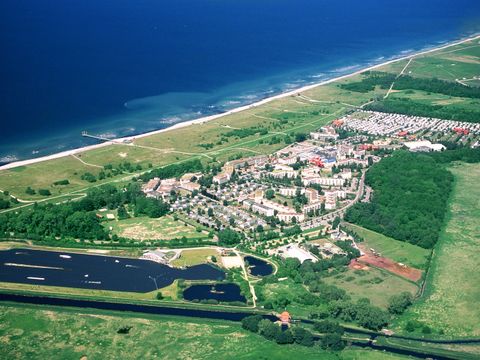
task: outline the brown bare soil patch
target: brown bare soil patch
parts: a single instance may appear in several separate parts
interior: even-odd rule
[[[392,260],[391,259],[379,256],[375,256],[372,252],[368,251],[363,251],[366,253],[357,259],[357,263],[360,263],[369,265],[386,270],[400,276],[416,282],[420,280],[422,275],[422,271],[418,269],[397,263]],[[349,265],[352,266],[352,263]]]

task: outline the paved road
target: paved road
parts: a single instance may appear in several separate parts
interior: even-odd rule
[[[304,230],[320,226],[322,222],[333,219],[338,216],[341,217],[343,216],[346,210],[358,202],[362,197],[364,192],[365,186],[364,184],[366,171],[363,169],[358,189],[355,199],[345,206],[332,212],[313,219],[306,222],[301,225],[302,230]]]

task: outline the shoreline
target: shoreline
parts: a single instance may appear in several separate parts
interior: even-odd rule
[[[467,42],[480,39],[480,34],[476,34],[468,37],[453,41],[443,45],[426,50],[421,50],[408,55],[402,56],[377,64],[366,67],[353,72],[316,83],[307,85],[296,89],[287,91],[267,98],[220,113],[178,123],[166,128],[147,132],[136,135],[113,139],[101,143],[68,150],[36,158],[16,161],[0,166],[0,171],[33,164],[65,157],[115,144],[128,145],[124,143],[138,139],[177,129],[187,127],[196,124],[201,124],[226,116],[255,108],[273,101],[284,98],[325,85],[357,75],[367,71],[373,70],[383,66],[441,50]]]

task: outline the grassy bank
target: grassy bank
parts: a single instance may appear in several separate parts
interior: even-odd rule
[[[304,359],[342,359],[349,360],[364,359],[369,360],[384,359],[391,360],[404,358],[373,351],[348,349],[338,354],[326,352],[317,346],[310,348],[293,345],[278,345],[258,335],[243,330],[239,324],[233,322],[162,316],[135,317],[125,314],[86,310],[80,312],[50,307],[38,309],[27,306],[7,306],[3,303],[0,307],[0,338],[2,342],[0,349],[0,357],[12,359],[78,359],[84,356],[89,359],[139,359],[143,358],[158,359],[288,359],[300,357]],[[126,326],[131,327],[129,334],[118,334],[118,330]]]
[[[480,301],[480,274],[477,269],[480,261],[480,230],[479,226],[480,212],[480,164],[458,164],[450,168],[456,179],[454,190],[449,201],[449,208],[446,225],[441,234],[439,242],[435,248],[429,273],[424,298],[417,303],[402,319],[398,326],[403,328],[408,321],[418,321],[429,326],[437,333],[443,333],[449,336],[480,336],[480,309],[478,305]]]

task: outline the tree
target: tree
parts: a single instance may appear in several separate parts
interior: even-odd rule
[[[219,245],[235,245],[239,243],[240,243],[242,237],[241,237],[240,233],[230,229],[225,229],[218,232]]]
[[[243,328],[249,331],[256,333],[259,331],[259,324],[262,319],[263,319],[261,315],[252,315],[246,317],[242,319],[241,323]]]
[[[0,209],[6,209],[10,207],[10,202],[8,200],[0,199]]]
[[[281,331],[280,327],[271,321],[267,319],[262,319],[258,324],[258,329],[259,334],[265,337],[266,339],[271,340],[276,340],[277,337],[279,332],[281,332]]]
[[[338,227],[340,223],[341,219],[338,216],[336,217],[335,218],[333,221],[332,226],[333,229],[339,228]]]
[[[276,335],[275,339],[278,344],[290,344],[294,342],[294,339],[292,333],[290,329],[286,329],[288,330],[282,331],[281,330],[276,333]],[[274,324],[274,325],[278,327],[278,326]]]
[[[26,194],[30,195],[34,195],[36,194],[35,190],[34,190],[29,186],[28,186],[25,191]]]
[[[296,133],[295,136],[295,141],[298,142],[302,142],[306,140],[307,139],[307,135],[304,133]]]
[[[296,343],[300,345],[310,347],[314,345],[314,341],[313,336],[311,332],[301,327],[295,327],[293,330],[293,336]]]
[[[390,313],[398,315],[401,314],[412,304],[413,300],[411,293],[407,292],[402,292],[401,294],[390,297],[388,306],[388,310]]]
[[[117,213],[118,219],[121,220],[129,218],[130,216],[127,211],[124,205],[122,205],[118,208]]]
[[[272,189],[267,189],[265,192],[265,198],[270,200],[271,199],[275,197],[275,191]]]
[[[341,335],[343,335],[344,331],[343,327],[338,324],[340,323],[328,320],[322,320],[324,321],[316,322],[314,325],[314,330],[318,332],[323,334],[330,333],[335,333]]]
[[[340,351],[344,349],[346,345],[346,342],[342,339],[341,335],[334,333],[330,333],[332,334],[326,334],[321,340],[321,344],[322,348],[331,350],[336,351]]]
[[[164,298],[163,294],[161,292],[157,292],[156,297],[157,300],[163,300]]]

